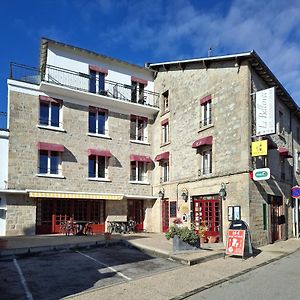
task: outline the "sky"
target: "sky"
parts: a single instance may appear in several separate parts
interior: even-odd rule
[[[10,62],[15,62],[35,67],[38,66],[40,42],[42,36],[140,65],[144,63],[207,57],[209,48],[212,48],[212,55],[225,55],[255,50],[264,61],[294,99],[300,106],[300,0],[197,0],[25,0],[0,0],[0,32],[2,39],[0,43],[0,111],[7,111],[7,80],[9,76]]]

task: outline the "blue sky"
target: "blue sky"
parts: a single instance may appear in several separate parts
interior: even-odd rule
[[[3,0],[0,4],[0,32],[2,39],[0,46],[0,111],[6,111],[7,93],[6,79],[9,75],[9,65],[11,61],[33,66],[38,66],[40,37],[45,37],[91,50],[137,64],[142,65],[146,62],[155,62],[202,57],[206,57],[209,47],[213,49],[212,55],[221,55],[256,50],[298,104],[300,103],[300,0],[270,0],[266,1],[256,0],[169,0],[25,0]]]

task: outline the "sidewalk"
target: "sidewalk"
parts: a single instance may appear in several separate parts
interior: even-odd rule
[[[0,258],[13,256],[14,255],[26,255],[49,251],[55,251],[67,249],[76,249],[90,247],[96,247],[107,246],[118,243],[122,243],[129,247],[134,247],[148,254],[174,260],[187,265],[192,265],[215,258],[223,256],[224,250],[223,244],[207,244],[201,245],[202,250],[173,253],[172,244],[172,240],[167,240],[163,234],[155,233],[137,233],[135,234],[113,234],[111,240],[106,241],[103,235],[87,236],[81,236],[49,235],[24,236],[6,237],[0,237]]]
[[[83,292],[79,294],[67,297],[66,299],[86,300],[95,299],[117,300],[137,299],[141,300],[146,299],[184,299],[189,296],[201,291],[222,283],[260,267],[284,257],[300,249],[300,241],[296,239],[292,239],[279,242],[259,248],[261,252],[256,256],[244,260],[236,257],[230,257],[215,259],[191,266],[184,266],[180,268],[166,272],[116,285],[100,289],[95,289]]]

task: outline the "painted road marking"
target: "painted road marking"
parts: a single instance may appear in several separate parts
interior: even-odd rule
[[[19,274],[21,281],[23,287],[25,291],[26,297],[29,300],[33,300],[32,294],[31,293],[27,285],[25,278],[21,269],[16,259],[14,257],[13,261],[16,268]]]
[[[111,270],[120,276],[129,281],[130,280],[131,280],[133,279],[129,277],[118,271],[112,267],[111,267],[104,263],[94,258],[79,251],[75,251],[78,253],[98,263],[102,265]]]

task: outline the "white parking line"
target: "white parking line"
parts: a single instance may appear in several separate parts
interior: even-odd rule
[[[123,274],[115,269],[100,261],[94,258],[79,251],[75,251],[78,253],[98,263],[102,265],[111,270],[120,276],[129,281],[130,280],[131,280],[133,279]]]
[[[25,278],[21,269],[16,259],[13,259],[14,264],[19,274],[21,281],[22,284],[25,291],[26,297],[29,300],[33,300],[32,294],[30,292],[26,282]]]

